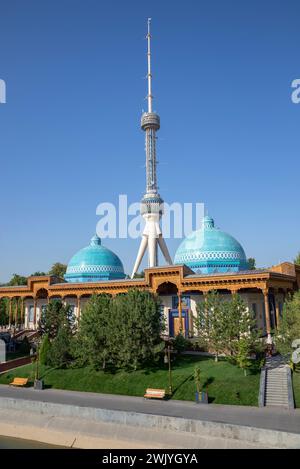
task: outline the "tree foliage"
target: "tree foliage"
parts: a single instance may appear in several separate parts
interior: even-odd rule
[[[15,273],[12,277],[10,281],[7,284],[7,286],[18,286],[27,285],[27,277],[23,276],[20,275]]]
[[[47,306],[39,321],[39,331],[43,338],[42,345],[42,349],[46,349],[46,351],[42,350],[43,358],[47,364],[57,367],[65,366],[71,359],[72,340],[75,329],[75,318],[69,305],[65,305],[59,300],[51,300]]]
[[[216,355],[216,360],[218,359],[218,355],[223,352],[225,348],[224,329],[224,318],[222,302],[219,294],[215,291],[211,291],[206,295],[205,300],[197,305],[197,310],[198,314],[195,323],[198,333],[198,337],[201,345],[208,349],[212,349]]]
[[[300,265],[300,252],[299,252],[294,260],[294,263],[298,265]]]
[[[239,367],[243,369],[244,371],[245,377],[247,374],[247,368],[251,367],[251,362],[249,358],[250,349],[249,345],[249,341],[245,338],[241,338],[238,342],[237,346],[237,350],[236,361]]]
[[[57,276],[58,277],[63,278],[65,273],[66,273],[67,265],[57,262],[55,263],[54,263],[49,271],[49,275]]]
[[[40,364],[43,365],[47,365],[49,361],[49,356],[51,344],[49,338],[48,334],[47,335],[46,333],[42,339],[39,351],[39,356]]]
[[[109,354],[109,345],[108,340],[109,334],[109,321],[111,301],[111,296],[104,294],[100,295],[93,295],[83,310],[80,322],[79,329],[74,342],[74,355],[76,358],[78,363],[82,365],[86,364],[90,364],[97,369],[101,367],[104,369],[106,365],[107,358]]]
[[[6,298],[1,298],[0,301],[0,325],[5,325],[8,323],[9,317],[9,308],[8,301],[10,301]]]
[[[148,291],[131,290],[125,295],[119,295],[113,299],[110,317],[110,338],[109,340],[111,353],[116,366],[121,367],[129,367],[135,369],[141,364],[157,357],[162,341],[160,336],[163,326],[160,309],[160,304],[159,299]]]
[[[106,295],[93,296],[84,309],[79,324],[79,328],[74,347],[78,364],[86,363],[98,368],[105,367],[107,363],[117,367],[123,367],[136,369],[139,365],[149,360],[156,358],[161,350],[162,341],[160,337],[163,326],[161,319],[160,304],[157,297],[146,291],[131,290],[127,293],[111,298]]]
[[[59,328],[56,336],[53,340],[49,349],[47,356],[47,362],[50,366],[55,367],[63,367],[70,363],[72,359],[72,353],[71,355],[72,345],[72,341],[73,337],[69,326],[67,322],[61,324]]]
[[[198,338],[201,345],[214,352],[217,358],[220,353],[234,357],[241,353],[241,343],[243,343],[243,351],[247,347],[248,356],[252,349],[259,350],[259,337],[256,328],[256,322],[244,301],[236,294],[230,297],[230,300],[222,300],[220,296],[217,292],[213,291],[208,293],[205,300],[197,305],[198,314],[195,323],[198,333]]]
[[[276,349],[283,355],[287,355],[292,351],[291,346],[292,342],[296,339],[300,339],[300,291],[296,291],[293,296],[289,296],[285,302],[283,307],[283,311],[282,316],[279,322],[278,329],[275,335],[275,339]]]
[[[52,340],[57,336],[60,326],[65,325],[65,324],[73,330],[74,324],[74,317],[72,313],[71,309],[69,305],[65,305],[59,300],[51,300],[47,306],[45,311],[42,315],[40,319],[38,328],[41,335],[48,334],[49,339]]]
[[[256,268],[256,262],[255,258],[251,258],[251,257],[247,259],[248,265],[249,270],[255,270]]]
[[[22,341],[20,345],[20,349],[19,349],[22,354],[26,355],[30,353],[31,347],[29,340],[28,340],[27,336],[25,336]]]

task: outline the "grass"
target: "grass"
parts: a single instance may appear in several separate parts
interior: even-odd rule
[[[257,406],[258,402],[259,383],[260,375],[259,369],[254,366],[246,377],[241,369],[225,360],[220,360],[216,363],[212,358],[189,356],[177,357],[172,365],[173,399],[191,401],[195,399],[194,366],[200,366],[202,386],[207,388],[209,401],[218,404],[244,405]],[[96,371],[90,367],[78,368],[56,369],[42,366],[40,370],[41,377],[44,381],[45,386],[60,389],[138,396],[143,396],[147,387],[168,388],[168,371],[165,365],[158,365],[131,372],[122,370],[113,372]],[[0,384],[8,384],[15,376],[22,377],[29,377],[33,382],[34,372],[34,364],[30,364],[0,375]]]
[[[295,406],[298,408],[300,408],[300,372],[293,372],[293,387],[295,402]]]

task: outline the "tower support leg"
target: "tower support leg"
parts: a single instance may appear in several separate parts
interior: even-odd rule
[[[143,257],[148,244],[148,238],[145,234],[144,236],[143,234],[139,249],[135,264],[132,273],[131,278],[133,278],[139,267]]]

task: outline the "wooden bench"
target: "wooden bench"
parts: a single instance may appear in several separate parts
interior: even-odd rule
[[[166,395],[165,389],[155,389],[149,388],[147,389],[146,390],[146,394],[145,392],[144,398],[150,398],[163,399],[167,396]]]
[[[28,382],[28,378],[21,378],[15,377],[13,381],[10,383],[8,384],[15,386],[26,386],[26,385]]]

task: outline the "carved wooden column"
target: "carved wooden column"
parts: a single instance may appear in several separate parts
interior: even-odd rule
[[[278,300],[278,290],[275,290],[274,293],[275,306],[276,322],[276,329],[278,330],[280,319],[279,301]]]
[[[18,297],[16,297],[15,313],[15,326],[17,326],[18,320]]]
[[[24,299],[22,296],[21,300],[21,304],[20,317],[21,327],[24,326]]]
[[[209,328],[209,311],[207,307],[207,298],[209,291],[202,291],[203,297],[203,301],[205,305],[205,310],[206,322],[206,326],[208,330]]]
[[[77,297],[77,320],[81,319],[80,318],[80,300],[81,296],[79,294]]]
[[[34,327],[36,330],[37,324],[37,301],[36,297],[33,298],[34,302]]]
[[[179,332],[182,333],[183,331],[182,314],[182,301],[181,292],[178,292],[178,305],[179,323]]]
[[[230,289],[232,297],[233,296],[236,294],[238,294],[239,289],[240,290],[237,286],[236,288],[232,288]]]
[[[9,298],[9,328],[11,327],[12,319],[12,298]]]
[[[270,310],[269,305],[269,298],[268,294],[269,292],[268,288],[263,290],[262,291],[264,296],[265,314],[266,326],[266,330],[268,337],[268,343],[272,343],[271,332]]]
[[[188,337],[193,337],[194,335],[194,322],[193,317],[192,304],[192,300],[190,297],[190,308],[188,310]]]

